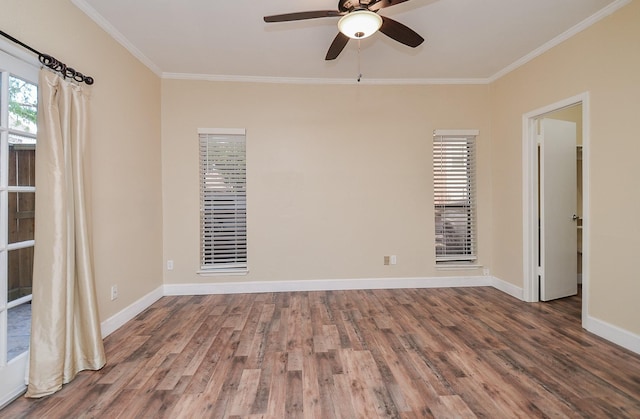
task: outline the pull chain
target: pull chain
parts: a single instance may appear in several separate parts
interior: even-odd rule
[[[361,49],[361,41],[362,40],[358,39],[358,46],[357,53],[358,57],[357,61],[358,65],[358,75],[357,80],[358,84],[360,82],[362,77],[361,68],[361,53],[360,55]]]

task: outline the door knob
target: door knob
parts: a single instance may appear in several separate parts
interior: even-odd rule
[[[578,220],[580,218],[575,214],[573,214],[572,219],[574,221]]]

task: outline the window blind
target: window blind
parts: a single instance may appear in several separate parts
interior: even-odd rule
[[[441,132],[435,131],[433,141],[434,200],[435,220],[435,235],[436,263],[462,261],[476,261],[476,190],[475,186],[476,160],[476,132]]]
[[[201,270],[243,270],[247,268],[246,188],[246,158],[245,135],[224,133],[220,134],[204,133],[200,132],[200,192],[201,266]]]

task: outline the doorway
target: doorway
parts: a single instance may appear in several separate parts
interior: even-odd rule
[[[544,161],[541,165],[542,157],[539,153],[540,128],[545,120],[572,120],[567,115],[578,115],[575,127],[578,139],[574,142],[576,183],[575,214],[566,214],[571,220],[563,220],[573,224],[575,235],[575,267],[577,272],[572,279],[576,288],[579,280],[582,284],[582,322],[584,326],[588,308],[589,273],[588,264],[589,238],[589,219],[588,215],[589,201],[589,118],[589,96],[587,92],[530,112],[523,115],[523,253],[524,297],[526,301],[533,302],[541,301],[541,291],[544,286],[541,282],[541,278],[544,274],[544,256],[550,241],[545,239],[543,221],[545,201],[541,185],[544,181],[545,176]]]

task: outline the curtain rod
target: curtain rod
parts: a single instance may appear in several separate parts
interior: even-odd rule
[[[70,78],[80,83],[83,82],[90,86],[94,83],[94,79],[81,73],[61,62],[49,55],[41,53],[28,45],[0,30],[0,35],[6,38],[28,50],[38,55],[38,61],[45,66],[57,72],[61,73],[64,78]]]

